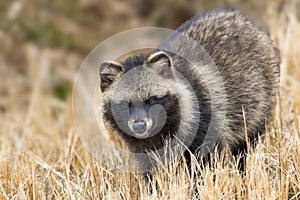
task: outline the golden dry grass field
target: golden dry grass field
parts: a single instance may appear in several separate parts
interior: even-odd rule
[[[196,189],[199,193],[199,199],[300,199],[300,10],[300,4],[298,0],[290,1],[271,1],[262,15],[270,35],[281,53],[281,74],[280,93],[274,113],[272,122],[264,140],[260,141],[257,147],[249,153],[245,177],[241,176],[233,160],[221,157],[222,161],[215,161],[213,170],[208,167],[202,169],[198,163],[193,163],[193,168],[201,174],[197,176],[190,176],[185,167],[176,165],[162,169],[154,174],[154,180],[158,186],[150,192],[141,175],[137,173],[120,173],[107,168],[100,162],[94,159],[82,144],[74,126],[72,107],[72,88],[77,68],[83,60],[86,51],[72,51],[82,44],[77,41],[75,35],[73,40],[67,38],[49,40],[58,34],[54,29],[48,33],[40,33],[53,44],[63,41],[63,48],[34,43],[40,38],[33,28],[37,25],[28,23],[20,17],[16,16],[18,9],[26,8],[29,16],[34,17],[35,13],[27,7],[17,3],[9,4],[7,10],[3,11],[0,3],[1,16],[6,18],[7,22],[1,22],[0,35],[0,193],[0,199],[192,199]],[[63,26],[67,23],[66,32],[79,29],[72,21],[56,20]],[[23,35],[18,33],[26,28],[27,34]],[[9,25],[15,20],[19,20],[18,25]],[[40,15],[47,21],[47,12]],[[89,45],[85,44],[84,48],[91,50]],[[85,20],[82,16],[78,16],[78,20]],[[136,23],[133,19],[132,24]]]

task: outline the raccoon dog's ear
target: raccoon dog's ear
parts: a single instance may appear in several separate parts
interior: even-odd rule
[[[167,53],[160,51],[155,53],[154,53],[149,56],[146,61],[146,64],[155,71],[164,77],[169,78],[175,78],[174,71],[171,59]]]
[[[100,80],[100,88],[102,92],[103,92],[110,87],[110,86],[120,75],[124,70],[124,66],[121,64],[117,62],[113,61],[108,61],[102,63],[99,70]]]

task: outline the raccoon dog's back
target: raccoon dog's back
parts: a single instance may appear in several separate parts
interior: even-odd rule
[[[224,84],[226,98],[222,99],[216,99],[220,106],[226,105],[226,117],[219,144],[220,150],[228,145],[235,155],[246,147],[246,139],[244,127],[243,108],[245,113],[248,138],[253,142],[258,135],[264,134],[265,130],[265,126],[271,114],[275,101],[278,89],[279,81],[279,53],[272,41],[265,33],[261,31],[244,15],[235,9],[217,9],[210,12],[196,16],[183,24],[176,31],[198,42],[207,52],[215,64]],[[199,84],[205,88],[203,80],[198,80],[197,84],[193,78],[189,78],[190,75],[196,76],[194,71],[179,61],[173,60],[175,69],[180,72],[195,85]],[[171,35],[159,45],[158,49],[165,48],[180,52],[180,46],[185,44],[173,44],[179,34],[175,32]],[[215,74],[206,74],[208,80],[216,80]],[[194,143],[196,149],[200,144]],[[217,97],[209,96],[210,100]],[[202,65],[203,70],[207,70]],[[215,87],[219,86],[216,82]],[[205,91],[202,95],[206,96]],[[196,50],[192,48],[191,51]]]

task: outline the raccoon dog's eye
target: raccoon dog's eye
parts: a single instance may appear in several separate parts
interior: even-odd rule
[[[129,102],[125,100],[121,101],[120,105],[124,107],[126,107],[126,108],[131,106],[131,102]]]
[[[156,103],[157,101],[157,97],[155,96],[153,96],[149,98],[146,102],[147,105],[150,106]]]

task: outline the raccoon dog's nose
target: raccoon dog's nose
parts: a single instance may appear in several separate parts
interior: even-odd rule
[[[134,131],[135,132],[139,134],[141,134],[145,132],[146,130],[146,122],[142,120],[138,120],[140,121],[134,121],[133,125],[132,123],[132,128]]]

